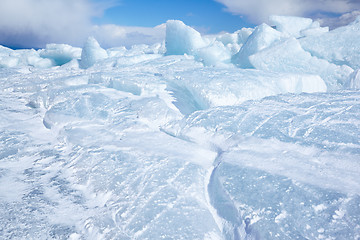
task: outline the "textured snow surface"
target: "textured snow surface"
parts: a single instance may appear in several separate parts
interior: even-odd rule
[[[51,44],[40,50],[14,50],[0,47],[0,239],[282,239],[360,239],[360,109],[359,70],[353,71],[354,65],[311,55],[304,47],[302,40],[263,25],[254,30],[248,29],[216,36],[204,36],[179,21],[168,21],[167,42],[151,46],[139,45],[128,49],[121,47],[104,50],[93,38],[89,39],[82,50],[63,44]],[[298,24],[296,34],[308,29],[318,29],[317,24],[296,18],[289,18],[289,23]],[[235,64],[240,54],[242,61],[251,64],[245,70]],[[280,17],[277,24],[287,30],[286,17]]]

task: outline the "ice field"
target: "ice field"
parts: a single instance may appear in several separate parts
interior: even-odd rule
[[[122,47],[103,49],[95,39],[90,37],[81,49],[64,44],[48,44],[44,50],[13,50],[0,46],[0,239],[203,239],[207,240],[230,239],[360,239],[360,18],[352,24],[331,31],[310,19],[294,17],[271,16],[271,26],[262,24],[253,29],[244,28],[235,32],[209,36],[203,35],[180,21],[170,20],[166,23],[166,38],[163,43],[152,45],[136,45],[129,49]]]

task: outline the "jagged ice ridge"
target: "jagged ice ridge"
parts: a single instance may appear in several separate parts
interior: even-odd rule
[[[360,233],[360,41],[360,18],[350,25],[331,30],[310,19],[294,17],[272,16],[270,20],[272,26],[262,24],[253,29],[244,28],[233,33],[205,36],[180,21],[168,20],[165,41],[154,45],[136,45],[129,49],[123,47],[104,49],[91,36],[81,49],[64,44],[48,44],[44,50],[13,50],[0,45],[0,239],[251,239],[360,239]]]

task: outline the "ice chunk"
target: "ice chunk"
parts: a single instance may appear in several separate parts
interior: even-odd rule
[[[295,38],[291,38],[284,41],[280,42],[249,57],[251,64],[258,69],[278,72],[297,73],[302,74],[304,73],[318,75],[324,80],[327,85],[329,90],[339,89],[348,77],[353,71],[349,66],[340,66],[330,63],[325,60],[314,57],[309,53],[303,50],[298,42]]]
[[[82,50],[80,66],[83,68],[88,68],[95,64],[97,61],[105,59],[108,57],[107,51],[100,47],[99,43],[97,42],[95,38],[91,37],[89,37],[86,42]]]
[[[221,34],[217,36],[216,37],[216,41],[218,41],[224,44],[224,45],[238,43],[238,34],[236,33],[223,33],[225,34]]]
[[[13,50],[6,47],[0,45],[0,68],[8,68],[17,66],[19,62],[19,59],[16,57],[12,56],[14,52]]]
[[[265,24],[261,24],[260,26],[256,27],[252,34],[248,38],[240,50],[237,54],[232,57],[232,62],[239,67],[244,68],[253,68],[252,64],[249,61],[248,57],[261,50],[269,46],[275,42],[281,39],[283,35],[278,31]]]
[[[350,89],[360,89],[360,69],[356,70],[349,76],[349,77],[345,84],[345,88]]]
[[[301,45],[303,49],[309,52],[313,55],[326,60],[332,63],[340,65],[345,64],[355,69],[360,69],[360,45],[359,41],[360,37],[360,22],[355,21],[354,23],[347,26],[337,28],[329,32],[316,36],[311,36],[303,38],[299,40]]]
[[[301,37],[301,31],[309,28],[312,26],[313,20],[309,18],[296,17],[292,16],[281,16],[273,15],[269,17],[269,20],[270,24],[275,26],[277,30],[281,32],[297,38]]]
[[[234,43],[240,44],[244,44],[248,38],[252,33],[255,30],[251,28],[243,28],[239,30],[238,30],[233,33],[226,33],[217,35],[215,39],[218,41],[222,42],[224,45],[231,44],[236,44]]]
[[[131,55],[133,56],[145,54],[154,54],[153,48],[152,50],[149,45],[143,44],[137,44],[139,45],[134,45],[128,50],[127,55]]]
[[[179,55],[188,54],[192,55],[195,50],[206,46],[207,44],[201,36],[199,32],[190,27],[186,25],[181,21],[177,20],[169,20],[166,24],[166,39],[165,43],[166,49],[166,55]]]
[[[15,57],[7,56],[0,56],[0,68],[9,68],[17,66],[19,62],[19,59]]]
[[[76,59],[74,59],[69,62],[63,65],[61,65],[61,68],[64,69],[78,69],[79,67],[79,61]]]
[[[124,56],[127,51],[126,47],[124,46],[120,47],[116,47],[107,49],[108,56],[111,57],[119,57]]]
[[[37,68],[49,68],[53,66],[53,62],[49,59],[47,59],[40,57],[39,52],[38,52],[33,49],[27,50],[29,49],[25,49],[23,50],[17,50],[11,55],[14,56],[15,56],[19,58],[19,65],[24,66],[31,66]]]
[[[311,28],[303,30],[300,32],[301,36],[305,37],[310,36],[317,36],[322,34],[325,33],[329,32],[329,27],[321,27],[317,28]]]
[[[230,52],[221,42],[215,41],[214,43],[206,47],[199,49],[196,53],[196,58],[204,63],[205,66],[212,66],[221,65],[221,64],[230,62],[231,57],[231,53]]]
[[[284,93],[319,92],[323,92],[327,90],[325,83],[320,77],[312,75],[296,74],[290,74],[266,72],[253,69],[221,68],[214,69],[210,68],[206,68],[199,71],[187,71],[180,73],[178,79],[174,82],[182,92],[189,92],[183,96],[179,91],[174,91],[175,98],[180,102],[185,102],[194,101],[198,107],[196,110],[202,109],[206,109],[210,107],[236,105],[248,100],[259,99],[268,96]],[[186,114],[187,112],[180,108],[180,110]]]
[[[215,40],[220,42],[223,43],[226,48],[230,51],[231,55],[233,55],[237,53],[241,48],[241,47],[246,41],[253,31],[253,29],[249,28],[243,28],[233,33],[231,33],[219,34],[216,38]]]
[[[66,44],[47,44],[45,49],[40,50],[39,53],[41,57],[50,59],[54,61],[55,65],[60,66],[69,62],[73,59],[80,59],[81,55],[81,50],[80,48],[76,48]]]
[[[319,22],[318,21],[314,21],[309,28],[300,31],[301,38],[302,37],[313,36],[317,36],[327,32],[329,32],[329,27],[321,27]]]
[[[247,40],[249,36],[253,33],[254,29],[250,28],[243,28],[235,32],[238,36],[238,43],[240,44],[244,44]]]
[[[33,66],[37,68],[49,68],[53,66],[53,62],[50,59],[42,58],[36,55],[30,55],[27,57],[27,61],[30,66]]]
[[[53,63],[50,59],[46,59],[41,57],[38,52],[33,49],[12,50],[1,46],[0,51],[0,67],[7,68],[11,67],[24,66],[31,66],[37,68],[49,68],[53,66],[54,65]]]

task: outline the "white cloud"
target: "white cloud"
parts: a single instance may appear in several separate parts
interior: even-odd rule
[[[354,12],[346,13],[344,14],[339,17],[333,17],[333,18],[325,16],[317,16],[319,17],[315,20],[319,21],[322,26],[329,26],[331,30],[332,29],[342,26],[347,25],[350,23],[355,21],[358,16],[360,16],[360,11],[352,11]]]
[[[94,26],[92,31],[92,35],[97,39],[102,46],[106,48],[120,46],[124,46],[129,47],[136,44],[148,44],[150,45],[155,43],[162,42],[165,38],[165,24],[160,25],[153,28],[147,27],[137,27],[121,26],[110,24],[108,25]]]
[[[107,7],[109,2],[105,4],[96,4],[87,0],[0,0],[0,44],[15,45],[26,47],[39,47],[50,42],[67,43],[76,45],[82,43],[91,30],[91,18],[101,13]]]
[[[214,0],[223,4],[227,7],[226,10],[234,14],[246,16],[252,22],[257,24],[268,21],[269,15],[281,15],[304,16],[310,17],[317,12],[324,12],[341,14],[360,9],[360,0],[250,0]]]
[[[131,27],[112,25],[105,25],[95,26],[91,23],[91,19],[95,16],[103,15],[104,10],[113,6],[120,1],[110,0],[104,0],[100,1],[90,0],[0,0],[0,45],[5,45],[13,47],[24,47],[43,48],[48,43],[66,43],[75,46],[82,47],[88,36],[94,36],[103,47],[127,46],[128,47],[134,44],[151,44],[163,41],[165,34],[165,28],[161,25],[153,28],[139,27]]]

